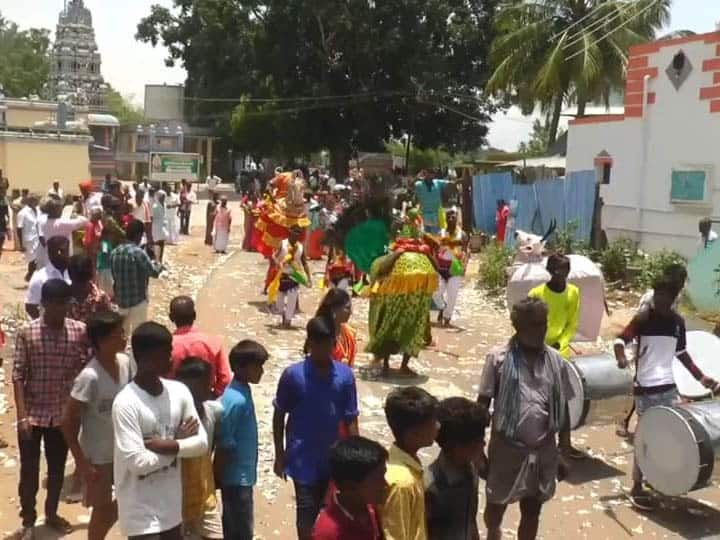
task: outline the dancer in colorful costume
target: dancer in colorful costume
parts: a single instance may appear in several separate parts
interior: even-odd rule
[[[290,236],[290,228],[299,227],[302,231],[310,225],[310,221],[307,216],[304,198],[305,183],[301,171],[283,173],[280,169],[276,169],[276,176],[269,182],[270,196],[261,207],[256,226],[255,248],[270,262],[264,286],[265,293],[269,285],[274,279],[278,270],[272,259],[274,252],[278,250],[282,241]]]
[[[281,326],[289,329],[298,305],[299,297],[299,289],[301,285],[311,287],[310,271],[308,267],[301,239],[303,232],[299,227],[295,226],[290,229],[289,238],[282,240],[279,247],[273,255],[273,262],[279,270],[268,287],[268,300],[270,304],[275,304],[276,311],[282,316]]]
[[[340,247],[361,271],[368,273],[370,280],[369,342],[366,348],[378,360],[382,359],[384,373],[389,374],[389,357],[394,354],[403,354],[400,375],[408,377],[417,375],[409,368],[410,359],[417,356],[427,343],[430,332],[429,313],[432,295],[438,287],[438,274],[431,248],[424,240],[417,210],[413,209],[405,215],[402,222],[393,225],[391,207],[387,199],[372,198],[354,205],[347,209],[339,219],[333,231],[333,238],[336,245]],[[397,230],[395,241],[391,240],[391,229]]]
[[[305,229],[311,224],[307,214],[304,197],[305,182],[301,171],[279,173],[270,182],[271,193],[273,203],[264,205],[256,223],[256,227],[260,233],[258,240],[258,251],[267,258],[271,257],[273,252],[277,250],[282,240],[288,238],[290,229],[295,226]]]
[[[449,326],[454,310],[469,256],[468,246],[469,240],[467,234],[458,226],[457,209],[451,208],[446,213],[447,227],[441,230],[437,242],[437,261],[439,276],[438,289],[433,298],[435,304],[439,309],[438,321],[444,326]]]

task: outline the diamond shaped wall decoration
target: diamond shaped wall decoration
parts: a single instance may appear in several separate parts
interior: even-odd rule
[[[668,77],[677,91],[687,80],[693,69],[691,62],[681,50],[674,57],[672,61],[665,71]]]

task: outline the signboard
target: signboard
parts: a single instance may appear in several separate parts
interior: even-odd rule
[[[150,180],[162,182],[176,182],[185,179],[191,182],[196,182],[199,180],[200,162],[200,155],[192,153],[178,153],[154,152],[150,154]]]
[[[708,180],[708,170],[699,168],[693,169],[675,169],[672,171],[671,192],[670,196],[673,203],[689,203],[694,204],[706,202],[706,188]]]

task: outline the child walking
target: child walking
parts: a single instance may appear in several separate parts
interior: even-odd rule
[[[223,411],[218,438],[215,465],[216,476],[219,480],[222,494],[223,510],[222,521],[225,538],[237,540],[252,540],[254,533],[254,506],[253,489],[257,480],[258,448],[258,428],[251,387],[260,382],[264,371],[263,367],[269,356],[267,350],[260,344],[251,340],[242,340],[230,352],[229,359],[234,378],[225,390],[221,398]]]
[[[395,440],[390,449],[386,477],[389,488],[388,494],[381,511],[383,532],[385,540],[428,540],[423,473],[423,467],[416,454],[422,448],[432,446],[438,433],[438,402],[432,395],[417,386],[394,389],[388,396],[385,405],[386,418]]]

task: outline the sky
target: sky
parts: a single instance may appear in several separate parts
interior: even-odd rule
[[[141,105],[143,100],[144,84],[161,83],[175,84],[185,82],[185,71],[180,67],[169,68],[164,65],[166,51],[162,48],[154,48],[134,40],[138,20],[149,14],[151,4],[172,5],[172,0],[85,0],[85,4],[92,12],[96,38],[102,58],[102,71],[104,78],[124,95]],[[0,12],[4,17],[17,23],[21,28],[38,27],[50,28],[54,32],[59,13],[63,6],[63,0],[0,0]],[[701,33],[714,30],[716,21],[720,21],[720,0],[674,0],[672,19],[668,30],[686,29]],[[520,142],[527,139],[533,123],[533,117],[525,117],[516,109],[511,109],[506,113],[497,114],[490,127],[489,142],[491,146],[508,150],[515,150]]]

